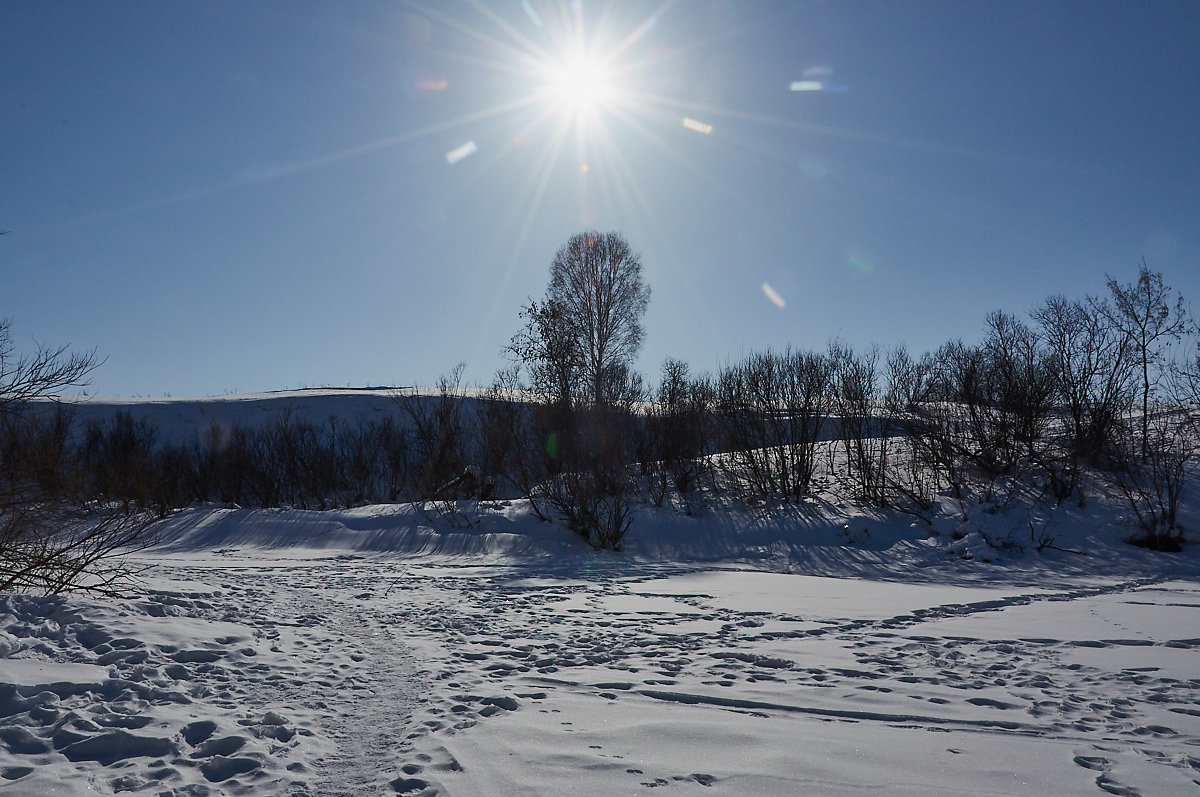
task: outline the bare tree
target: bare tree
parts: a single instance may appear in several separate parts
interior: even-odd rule
[[[470,519],[458,513],[455,502],[460,499],[479,499],[483,489],[477,464],[478,458],[477,409],[461,385],[465,363],[459,363],[450,373],[438,379],[438,396],[425,396],[416,391],[396,393],[395,399],[406,416],[411,436],[409,444],[416,465],[409,487],[409,500],[424,513],[430,507],[441,517],[461,526],[470,525]]]
[[[932,356],[926,353],[919,359],[913,359],[905,345],[901,344],[889,352],[886,360],[887,380],[887,400],[890,413],[898,409],[910,409],[920,403],[928,400],[936,364]]]
[[[617,232],[586,231],[575,235],[557,251],[551,265],[550,282],[547,293],[547,303],[560,308],[571,334],[577,342],[585,399],[600,404],[610,401],[613,384],[619,381],[640,346],[643,335],[642,318],[649,302],[650,290],[643,282],[640,255],[632,251],[625,239]]]
[[[1177,341],[1189,330],[1189,316],[1182,296],[1176,293],[1172,304],[1171,288],[1165,285],[1161,274],[1151,272],[1143,259],[1136,284],[1122,285],[1110,277],[1107,284],[1112,296],[1112,304],[1103,303],[1095,305],[1130,343],[1141,375],[1142,415],[1142,459],[1149,457],[1150,431],[1149,403],[1151,395],[1157,383],[1159,366],[1162,362],[1166,346],[1172,339]]]
[[[846,345],[833,341],[828,356],[833,368],[831,382],[833,407],[836,412],[846,463],[847,475],[855,482],[861,499],[882,506],[887,504],[887,481],[890,440],[888,434],[889,420],[880,416],[878,360],[879,355],[877,347],[859,355]]]
[[[11,337],[11,322],[7,319],[0,319],[0,414],[24,414],[27,402],[35,398],[56,400],[58,392],[73,387],[84,387],[87,375],[100,364],[95,351],[69,353],[69,346],[53,347],[39,346],[33,354],[16,356]]]
[[[1027,456],[1032,455],[1045,435],[1050,419],[1055,388],[1054,362],[1046,349],[1040,333],[1013,315],[994,311],[987,318],[989,333],[984,344],[989,360],[994,401],[1003,410],[1012,447]]]
[[[547,399],[561,409],[569,409],[577,395],[583,367],[583,354],[572,317],[563,303],[553,298],[540,301],[532,300],[519,312],[526,324],[513,338],[505,351],[529,371],[532,391]]]
[[[656,506],[661,506],[672,483],[690,514],[689,494],[696,490],[700,478],[711,471],[712,463],[710,458],[713,429],[711,409],[712,387],[707,378],[691,379],[687,364],[677,359],[669,358],[663,362],[660,382],[646,405],[642,427],[642,447],[640,455],[644,475],[649,476],[650,498]]]
[[[1172,393],[1176,402],[1186,407],[1193,413],[1200,411],[1200,340],[1196,340],[1194,349],[1182,363],[1177,363],[1173,370],[1172,381]],[[1200,333],[1198,328],[1195,332]]]
[[[61,424],[62,415],[47,413],[32,405],[35,398],[57,403],[59,390],[81,386],[98,362],[94,352],[69,353],[66,347],[39,347],[32,355],[14,356],[9,322],[0,320],[0,414],[11,433],[28,444],[7,445],[0,449],[0,591],[27,590],[51,594],[81,589],[110,594],[118,592],[132,573],[120,557],[124,552],[148,542],[148,523],[140,516],[92,500],[86,480],[74,473],[61,445],[66,433],[44,434],[46,424]],[[38,439],[52,441],[49,447],[37,444]]]
[[[1056,399],[1067,409],[1071,459],[1076,462],[1095,458],[1100,452],[1113,447],[1116,424],[1127,413],[1132,397],[1133,355],[1128,339],[1105,319],[1112,314],[1111,308],[1103,309],[1106,303],[1094,299],[1087,303],[1068,300],[1061,296],[1051,296],[1032,314],[1039,327],[1051,360],[1056,381]]]
[[[933,507],[939,472],[929,460],[922,436],[925,424],[921,419],[921,406],[928,402],[936,363],[931,355],[927,354],[916,360],[909,353],[905,345],[901,344],[889,352],[886,359],[886,384],[884,392],[884,420],[889,434],[897,433],[893,443],[897,450],[898,466],[885,473],[888,487],[895,491],[899,500],[894,502],[900,508],[906,508],[906,503],[919,513]]]
[[[584,539],[594,547],[618,548],[632,518],[629,496],[633,481],[628,466],[634,461],[632,408],[646,393],[640,376],[631,371],[629,365],[641,342],[643,332],[641,321],[651,293],[642,280],[640,259],[618,233],[587,231],[574,236],[554,255],[546,299],[532,302],[520,312],[526,324],[506,349],[529,372],[534,392],[545,404],[531,409],[530,416],[545,455],[519,459],[536,467],[522,470],[535,511],[544,516],[539,501],[551,506]]]

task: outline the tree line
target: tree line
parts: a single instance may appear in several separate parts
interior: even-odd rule
[[[709,374],[693,374],[685,362],[668,358],[652,385],[633,370],[650,295],[639,256],[618,233],[590,231],[574,236],[555,253],[546,294],[521,309],[521,328],[504,349],[511,362],[487,388],[466,390],[460,366],[441,379],[433,395],[398,391],[391,416],[342,421],[283,414],[260,426],[210,426],[185,443],[164,441],[155,427],[124,412],[78,429],[67,407],[33,413],[35,395],[79,383],[96,364],[94,354],[72,355],[63,348],[14,359],[5,325],[0,334],[0,588],[58,588],[80,580],[118,547],[144,539],[151,518],[194,503],[319,509],[404,500],[451,523],[471,523],[461,500],[520,499],[540,518],[559,520],[593,547],[619,549],[639,504],[669,505],[689,514],[722,499],[772,505],[800,503],[819,491],[834,490],[867,505],[895,508],[928,519],[939,497],[951,496],[962,506],[1023,496],[1032,500],[1086,502],[1098,490],[1117,492],[1140,521],[1146,545],[1169,550],[1181,544],[1177,510],[1200,451],[1200,349],[1173,363],[1167,352],[1197,332],[1184,301],[1143,263],[1133,284],[1108,280],[1106,296],[1050,297],[1028,313],[991,312],[979,343],[951,340],[931,352],[913,356],[905,347],[856,349],[835,341],[818,350],[788,348],[752,353]]]

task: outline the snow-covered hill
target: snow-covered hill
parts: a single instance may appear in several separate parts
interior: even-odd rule
[[[81,428],[92,422],[105,423],[115,412],[125,412],[136,420],[143,420],[159,430],[163,442],[188,442],[213,424],[225,427],[235,425],[255,427],[287,414],[321,424],[332,417],[340,421],[352,421],[359,418],[372,419],[400,413],[396,396],[415,392],[412,388],[380,388],[359,389],[310,389],[202,397],[131,398],[109,397],[92,397],[73,399],[64,403]],[[416,392],[432,395],[437,391],[421,390]]]

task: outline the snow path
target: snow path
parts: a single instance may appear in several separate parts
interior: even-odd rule
[[[397,768],[393,751],[410,719],[414,687],[411,658],[396,632],[367,602],[350,594],[365,580],[356,573],[348,586],[337,563],[311,563],[282,567],[159,567],[158,585],[185,583],[192,589],[156,589],[129,607],[93,604],[94,617],[67,611],[59,599],[0,598],[8,638],[25,645],[11,658],[0,660],[0,683],[24,671],[0,712],[11,727],[7,753],[37,753],[32,766],[9,765],[0,749],[0,791],[10,781],[19,794],[65,793],[49,785],[57,776],[38,777],[38,764],[50,763],[52,749],[73,760],[71,744],[96,739],[104,749],[94,759],[119,771],[105,783],[104,773],[76,768],[88,777],[78,793],[152,790],[165,795],[245,794],[346,795],[393,793],[380,774]],[[84,662],[54,675],[54,684],[40,678],[49,661]],[[116,736],[104,727],[159,729],[154,736]],[[90,666],[93,683],[69,678]],[[125,701],[117,692],[138,690]],[[177,637],[189,637],[189,645],[177,644]]]
[[[264,602],[251,616],[250,623],[278,649],[285,635],[294,651],[296,679],[276,680],[267,686],[275,703],[321,713],[313,718],[335,750],[313,761],[314,779],[308,788],[295,788],[291,793],[350,797],[379,789],[378,775],[393,766],[394,748],[410,720],[415,686],[410,657],[392,625],[382,619],[368,600],[370,593],[350,595],[363,587],[361,576],[342,577],[339,568],[325,565],[264,574],[241,570],[226,571],[225,577],[249,590],[251,585],[270,577],[271,590],[259,595]]]
[[[0,596],[0,715],[0,793],[22,794],[323,795],[614,794],[657,788],[709,794],[1195,794],[1200,775],[1200,585],[1158,577],[1081,579],[1072,587],[884,582],[692,565],[636,564],[613,558],[562,566],[515,566],[293,551],[287,557],[249,549],[157,557],[150,596],[128,604]]]

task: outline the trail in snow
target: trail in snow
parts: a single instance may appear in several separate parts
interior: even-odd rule
[[[380,774],[394,767],[394,751],[411,720],[415,693],[422,687],[415,680],[412,660],[399,629],[383,619],[373,605],[361,573],[346,574],[340,566],[298,566],[285,572],[230,570],[223,575],[231,585],[239,584],[260,603],[248,619],[259,637],[270,642],[272,651],[288,655],[288,678],[275,671],[260,689],[274,702],[305,714],[320,731],[330,750],[310,761],[313,777],[311,783],[293,782],[291,794],[353,797],[380,789]]]

